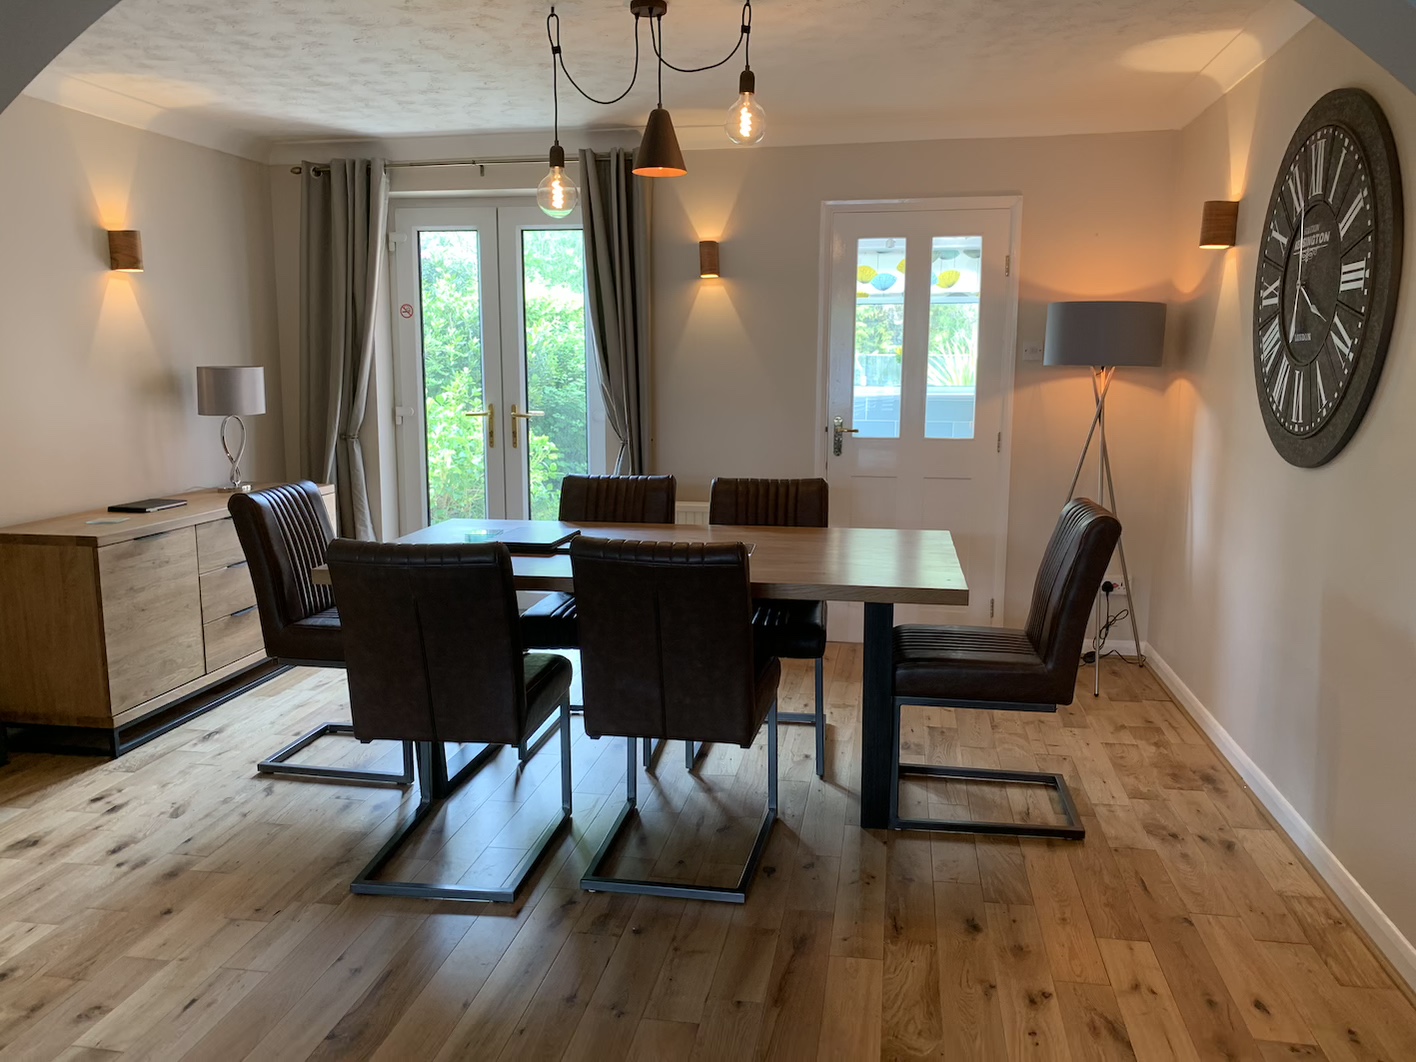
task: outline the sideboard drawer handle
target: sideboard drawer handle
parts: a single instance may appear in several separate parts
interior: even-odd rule
[[[258,608],[254,604],[231,614],[230,613],[230,618],[236,618],[247,614]]]
[[[242,561],[235,562],[227,566],[227,569],[234,569],[247,566],[248,562],[245,560],[240,560]]]
[[[143,541],[160,537],[171,533],[169,532],[157,532],[149,534],[135,537],[132,541]]]

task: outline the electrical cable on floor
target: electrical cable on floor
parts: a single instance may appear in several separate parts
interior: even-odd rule
[[[1110,597],[1116,585],[1108,581],[1103,583],[1101,588],[1105,601],[1106,618],[1093,638],[1091,651],[1083,655],[1082,664],[1094,664],[1098,659],[1112,656],[1137,666],[1144,666],[1146,659],[1137,645],[1137,656],[1128,657],[1118,649],[1106,650],[1105,645],[1113,626],[1130,616],[1130,608],[1124,608],[1115,614],[1111,612]]]

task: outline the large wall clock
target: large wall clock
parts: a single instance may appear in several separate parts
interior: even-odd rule
[[[1301,122],[1289,143],[1269,201],[1256,273],[1253,301],[1255,375],[1260,408],[1273,446],[1289,463],[1305,467],[1319,466],[1334,458],[1354,435],[1374,394],[1390,340],[1402,267],[1403,203],[1398,157],[1389,124],[1375,100],[1363,90],[1339,89],[1321,97]]]

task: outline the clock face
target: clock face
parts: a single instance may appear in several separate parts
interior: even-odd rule
[[[1281,455],[1295,465],[1316,466],[1332,459],[1350,439],[1370,402],[1386,352],[1400,276],[1402,209],[1399,169],[1390,130],[1374,99],[1358,90],[1339,90],[1320,99],[1295,133],[1277,177],[1267,213],[1256,274],[1253,317],[1255,373],[1260,404],[1271,439]]]

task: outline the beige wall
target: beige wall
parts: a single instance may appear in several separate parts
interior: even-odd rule
[[[1175,133],[1138,134],[690,152],[687,178],[655,184],[655,261],[654,466],[679,477],[681,498],[705,499],[714,475],[803,476],[817,474],[816,463],[820,204],[826,200],[1022,194],[1018,349],[1042,345],[1047,302],[1063,299],[1170,298]],[[1006,622],[1022,623],[1040,556],[1074,470],[1093,404],[1088,374],[1019,360],[1014,398]],[[1162,416],[1165,375],[1162,370],[1132,370],[1118,380],[1109,409],[1116,478],[1144,623],[1153,505],[1154,425]],[[703,283],[697,278],[697,241],[720,239],[723,280]],[[1082,482],[1095,484],[1094,465]]]
[[[0,223],[5,251],[0,262],[0,525],[226,481],[227,468],[217,437],[219,420],[196,416],[194,367],[199,364],[265,364],[268,368],[268,416],[249,418],[253,438],[243,468],[249,476],[277,476],[282,466],[270,225],[265,166],[20,96],[0,117]],[[106,228],[141,229],[147,271],[130,275],[107,270]]]
[[[1416,98],[1320,22],[1313,24],[1182,133],[1178,195],[1174,378],[1169,386],[1171,471],[1161,501],[1165,533],[1158,554],[1149,641],[1407,936],[1416,939],[1416,834],[1410,826],[1416,800],[1416,565],[1411,558],[1416,528],[1416,271],[1411,262],[1416,205]],[[1263,212],[1286,142],[1308,108],[1325,92],[1340,85],[1366,88],[1378,98],[1392,123],[1405,171],[1407,265],[1389,359],[1365,422],[1345,451],[1327,467],[1307,471],[1285,464],[1267,439],[1255,396],[1250,335],[1252,286]],[[1200,203],[1242,195],[1238,248],[1223,255],[1194,247]]]

